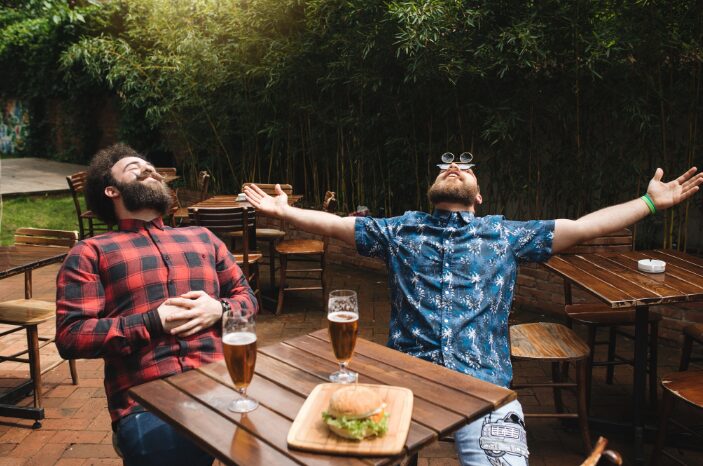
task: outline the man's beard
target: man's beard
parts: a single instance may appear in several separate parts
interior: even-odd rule
[[[126,183],[115,183],[121,194],[125,208],[132,213],[144,209],[149,209],[157,211],[163,216],[168,212],[172,204],[172,198],[168,188],[161,183],[159,185],[151,186],[138,181]]]
[[[467,183],[463,182],[459,183],[449,182],[446,180],[437,181],[428,189],[428,200],[434,205],[441,203],[456,203],[468,206],[472,206],[475,202],[478,192],[478,188]]]

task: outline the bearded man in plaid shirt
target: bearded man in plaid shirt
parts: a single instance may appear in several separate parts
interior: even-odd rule
[[[208,230],[200,227],[172,228],[164,225],[162,217],[170,207],[171,195],[162,178],[150,163],[126,145],[118,144],[97,153],[88,170],[85,195],[88,207],[104,222],[118,226],[118,230],[80,241],[69,253],[57,277],[57,311],[56,344],[63,359],[103,358],[105,362],[105,388],[114,432],[115,445],[127,465],[210,465],[214,459],[157,417],[145,411],[127,392],[133,386],[186,371],[223,358],[220,321],[223,309],[230,308],[251,314],[258,311],[256,299],[241,270],[223,242]]]

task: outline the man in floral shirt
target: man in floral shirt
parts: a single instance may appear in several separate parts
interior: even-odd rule
[[[131,387],[156,379],[183,372],[223,358],[220,320],[224,309],[231,308],[247,313],[257,313],[257,301],[243,274],[225,245],[206,228],[195,227],[174,229],[164,225],[161,217],[169,208],[171,196],[160,175],[137,153],[125,145],[115,145],[98,153],[91,163],[86,180],[86,200],[89,208],[104,222],[118,225],[118,230],[81,241],[69,253],[57,277],[57,309],[56,344],[63,359],[103,358],[105,362],[105,389],[113,425],[115,444],[123,456],[125,465],[210,465],[214,459],[153,414],[147,412],[127,394]]]
[[[508,316],[515,284],[518,261],[541,262],[574,244],[621,229],[641,219],[655,209],[667,208],[693,195],[703,180],[694,167],[672,182],[661,183],[663,172],[659,168],[649,184],[647,195],[629,202],[603,209],[574,221],[565,219],[519,222],[506,220],[501,216],[475,217],[475,208],[483,202],[476,178],[468,163],[450,163],[440,167],[440,172],[427,194],[435,209],[434,213],[412,212],[394,218],[342,218],[323,212],[304,210],[289,206],[285,195],[279,188],[275,199],[256,187],[245,188],[246,197],[259,211],[281,218],[303,230],[340,239],[357,247],[358,254],[382,258],[388,267],[392,307],[388,345],[392,348],[502,386],[509,386],[512,376],[508,337]],[[513,401],[455,433],[456,448],[462,465],[526,465],[528,456],[522,409],[518,401]],[[492,423],[499,427],[509,423],[515,437],[508,442],[491,442],[491,450],[483,450],[479,442],[484,424]]]

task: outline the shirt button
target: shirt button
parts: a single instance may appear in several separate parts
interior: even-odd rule
[[[445,263],[445,267],[449,267],[449,263]]]
[[[448,319],[444,319],[444,323],[448,323]]]

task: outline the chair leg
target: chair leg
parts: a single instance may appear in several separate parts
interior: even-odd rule
[[[615,359],[617,336],[616,327],[612,325],[609,329],[608,357],[608,362],[612,363]],[[606,382],[609,386],[613,384],[614,374],[614,365],[611,364],[607,366],[606,373]]]
[[[72,380],[73,385],[78,385],[79,380],[78,378],[78,374],[75,361],[74,359],[69,359],[71,360],[68,360],[70,372]]]
[[[657,376],[658,356],[657,350],[658,342],[658,322],[654,321],[650,323],[649,361],[649,373],[650,395],[650,403],[652,408],[656,409],[658,400],[657,393],[657,384],[658,380]]]
[[[593,373],[592,375],[593,367],[593,363],[595,356],[595,351],[597,331],[597,326],[593,325],[588,325],[588,331],[587,344],[590,351],[589,355],[587,359],[586,390],[586,396],[587,410],[590,411],[590,407]]]
[[[34,394],[34,407],[39,409],[42,405],[42,399],[41,370],[38,337],[38,332],[37,325],[28,325],[26,328],[27,333],[28,355],[30,370],[30,374],[33,382]]]
[[[280,265],[279,290],[276,311],[276,315],[279,315],[282,311],[283,307],[284,295],[284,290],[286,286],[286,275],[287,263],[288,259],[286,255],[282,254],[279,255]]]
[[[564,408],[563,401],[561,395],[561,388],[555,386],[553,389],[553,393],[555,408],[557,413],[564,413]],[[559,362],[551,362],[552,374],[552,380],[554,383],[558,383],[562,380],[561,377],[561,366]]]
[[[320,262],[321,266],[321,283],[322,293],[323,309],[326,314],[328,311],[327,287],[326,270],[326,252],[323,252],[321,256]]]
[[[692,349],[692,345],[693,341],[691,337],[687,335],[684,335],[684,339],[679,369],[679,371],[686,371],[689,366]]]
[[[650,466],[655,466],[659,463],[664,445],[666,435],[668,420],[672,412],[674,401],[674,397],[668,390],[664,389],[663,394],[659,419],[659,426],[655,444],[652,453],[650,461]]]
[[[588,414],[586,386],[587,374],[586,360],[580,360],[575,363],[577,381],[578,403],[578,407],[577,408],[579,425],[586,455],[590,454],[592,446],[588,422]]]
[[[269,241],[269,271],[270,285],[272,292],[272,296],[275,292],[275,241]]]

